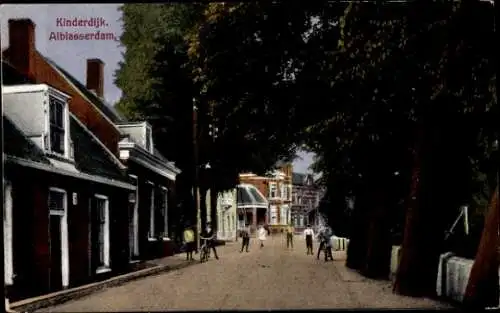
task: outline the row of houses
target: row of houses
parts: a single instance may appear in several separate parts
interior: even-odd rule
[[[155,148],[151,127],[147,121],[128,121],[105,102],[103,97],[104,85],[104,63],[98,59],[87,59],[86,86],[81,83],[56,63],[37,51],[35,40],[35,24],[29,19],[9,19],[9,46],[2,53],[2,83],[4,138],[4,248],[5,284],[11,301],[56,291],[108,278],[137,268],[137,262],[172,255],[174,248],[171,231],[175,205],[175,182],[180,170]]]
[[[301,231],[309,224],[317,224],[317,209],[323,192],[310,174],[293,173],[292,163],[285,163],[277,166],[276,170],[263,177],[252,173],[244,173],[239,175],[240,183],[235,190],[226,192],[219,197],[217,210],[219,217],[219,237],[226,239],[235,238],[237,229],[248,223],[255,230],[258,225],[268,225],[272,232],[281,232],[289,225],[293,225],[297,231]]]

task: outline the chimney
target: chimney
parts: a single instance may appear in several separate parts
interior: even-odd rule
[[[35,55],[36,51],[35,42],[35,29],[36,25],[29,19],[8,19],[9,35],[9,45],[7,59],[15,68],[28,77],[33,78],[35,69],[34,70]]]
[[[95,92],[98,97],[103,98],[104,84],[104,63],[99,59],[87,59],[87,76],[86,85],[87,89]]]

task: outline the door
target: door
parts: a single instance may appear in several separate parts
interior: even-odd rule
[[[49,273],[50,271],[49,289],[51,292],[63,289],[62,288],[62,273],[61,269],[62,265],[61,240],[61,216],[51,214],[49,223],[50,231],[50,262]]]
[[[136,217],[136,212],[135,208],[136,206],[135,202],[129,201],[128,206],[129,229],[129,254],[130,260],[134,260],[137,258],[136,253],[136,220],[135,215]]]

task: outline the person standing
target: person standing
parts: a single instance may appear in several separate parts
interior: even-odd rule
[[[289,224],[286,230],[286,236],[287,248],[290,248],[290,246],[293,250],[293,241],[294,231],[295,231],[293,226],[291,225],[293,224]]]
[[[260,248],[262,248],[264,247],[264,243],[266,240],[267,232],[265,228],[261,225],[258,230],[258,236],[260,243]]]
[[[186,260],[193,260],[193,255],[192,257],[193,252],[195,249],[195,239],[194,232],[192,227],[188,225],[184,231],[183,235],[183,239],[186,252]]]
[[[313,244],[314,232],[310,225],[307,225],[307,227],[304,231],[304,237],[306,242],[307,254],[308,255],[313,255]]]
[[[246,252],[249,252],[250,234],[250,229],[248,224],[246,224],[246,226],[241,230],[242,244],[240,252],[241,254],[245,248]]]
[[[332,248],[332,244],[331,239],[332,233],[331,229],[327,226],[323,226],[320,230],[318,234],[318,238],[320,242],[320,246],[317,253],[317,259],[319,260],[320,253],[323,249],[324,250],[325,262],[329,260],[330,258],[333,262]]]

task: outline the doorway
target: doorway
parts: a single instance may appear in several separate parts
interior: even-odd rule
[[[49,290],[52,292],[57,291],[62,289],[62,256],[61,250],[62,246],[61,243],[62,239],[61,232],[61,216],[51,214],[49,222],[50,232],[50,266],[49,270],[50,274],[49,279]]]
[[[56,291],[67,288],[69,284],[69,262],[67,216],[67,195],[64,190],[56,188],[50,188],[49,191],[48,203],[49,209],[49,266],[49,291]]]

